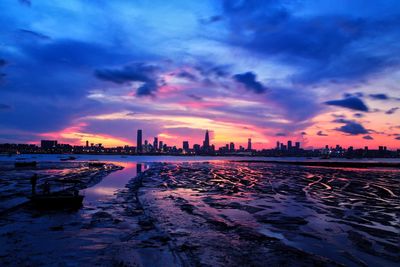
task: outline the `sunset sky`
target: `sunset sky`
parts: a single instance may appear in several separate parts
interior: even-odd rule
[[[324,144],[375,148],[380,145],[400,149],[400,0],[361,0],[205,1],[173,0],[131,1],[78,1],[2,0],[0,4],[0,143],[39,143],[41,139],[56,139],[63,143],[82,144],[87,140],[107,146],[122,145],[135,145],[136,129],[143,129],[144,138],[151,141],[155,135],[168,144],[180,146],[187,139],[191,145],[202,142],[206,128],[210,130],[211,140],[218,147],[232,141],[239,145],[245,145],[250,137],[256,149],[274,147],[276,141],[301,141],[305,147],[321,148]]]

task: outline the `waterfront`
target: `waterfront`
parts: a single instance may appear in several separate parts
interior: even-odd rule
[[[268,163],[228,162],[226,158],[210,157],[132,157],[83,155],[78,157],[72,166],[91,160],[102,160],[125,168],[111,173],[94,186],[84,190],[85,198],[84,207],[77,212],[63,212],[39,213],[24,206],[2,216],[0,228],[2,239],[0,258],[2,265],[15,266],[30,261],[32,266],[62,264],[111,265],[116,263],[128,266],[137,263],[147,266],[161,266],[166,262],[170,265],[257,266],[282,264],[293,266],[299,261],[307,265],[329,265],[344,264],[350,266],[394,266],[399,262],[397,242],[400,223],[395,215],[399,207],[399,170],[387,168],[335,168],[296,166]],[[36,159],[41,167],[51,163],[60,168],[60,155],[18,155],[26,160]],[[134,184],[136,173],[148,169],[141,176],[143,185]],[[8,157],[2,157],[2,163],[7,162]]]

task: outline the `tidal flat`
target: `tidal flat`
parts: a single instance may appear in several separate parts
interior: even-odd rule
[[[19,170],[5,169],[1,172],[2,199],[18,199],[30,191],[28,177],[35,171],[41,171],[54,176],[81,177],[90,182],[83,208],[78,211],[54,211],[43,213],[23,204],[1,214],[0,221],[0,265],[7,266],[245,266],[399,266],[399,219],[397,215],[400,207],[399,168],[333,168],[314,166],[301,166],[260,162],[233,162],[225,161],[152,163],[142,164],[126,163],[107,173],[88,169],[85,163],[53,163],[54,170],[49,166],[42,170]],[[98,177],[91,180],[83,177]],[[16,191],[11,188],[22,188]],[[113,179],[119,184],[112,183]]]

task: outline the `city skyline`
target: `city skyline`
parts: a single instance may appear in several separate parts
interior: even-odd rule
[[[398,1],[388,0],[378,4],[373,1],[318,1],[169,1],[134,2],[122,1],[97,2],[72,0],[54,3],[49,1],[4,1],[0,2],[2,26],[0,57],[0,143],[21,143],[38,144],[38,140],[57,140],[61,143],[81,145],[88,141],[111,147],[136,144],[131,134],[140,128],[146,131],[143,139],[154,145],[153,136],[166,143],[182,146],[183,141],[202,145],[205,129],[210,129],[209,139],[217,148],[232,143],[247,148],[250,137],[254,149],[273,148],[277,141],[288,140],[299,142],[306,148],[321,148],[335,145],[376,148],[385,145],[391,150],[400,149],[400,92],[398,83],[400,62],[400,5]]]
[[[36,145],[42,148],[54,148],[58,146],[68,146],[89,148],[90,147],[110,148],[125,147],[134,148],[134,152],[139,154],[153,151],[161,151],[166,148],[170,149],[172,148],[181,149],[186,152],[196,150],[196,148],[204,152],[219,151],[231,152],[234,151],[256,151],[269,150],[286,151],[315,150],[324,150],[328,149],[345,150],[351,149],[378,150],[390,150],[389,146],[382,144],[377,147],[363,146],[353,146],[346,147],[338,143],[334,144],[326,144],[321,147],[304,147],[300,141],[295,141],[287,139],[283,142],[279,141],[276,142],[275,146],[269,147],[264,147],[257,149],[253,147],[253,143],[251,138],[248,138],[246,144],[236,143],[234,141],[230,141],[221,146],[215,146],[209,136],[210,131],[207,129],[204,133],[204,140],[196,143],[191,143],[188,141],[184,140],[180,143],[166,143],[157,136],[147,138],[143,136],[143,129],[137,129],[136,134],[136,143],[133,145],[127,144],[120,146],[106,146],[102,143],[95,143],[87,140],[82,144],[74,144],[62,143],[57,140],[48,140],[44,139],[32,144],[25,144],[28,145]],[[21,143],[0,143],[0,145],[26,145]],[[151,138],[153,138],[153,142],[151,142]],[[394,152],[397,149],[393,149]]]

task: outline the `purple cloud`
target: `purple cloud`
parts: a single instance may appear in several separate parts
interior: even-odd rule
[[[255,74],[252,72],[245,72],[247,73],[237,74],[232,77],[238,82],[242,84],[250,91],[252,91],[258,94],[264,93],[266,90],[266,89],[261,83],[256,80],[256,74]]]
[[[369,135],[365,135],[367,136],[363,136],[363,139],[367,140],[371,140],[375,139],[371,136]]]
[[[318,131],[317,134],[317,136],[328,136],[328,135],[322,132],[323,131]]]
[[[361,111],[366,112],[368,112],[369,109],[368,108],[360,98],[354,97],[343,98],[345,99],[326,101],[325,104],[330,105],[348,108],[349,109]]]
[[[335,129],[335,130],[346,133],[352,135],[367,134],[369,131],[364,128],[361,124],[353,121],[347,121],[346,124],[340,127]]]

